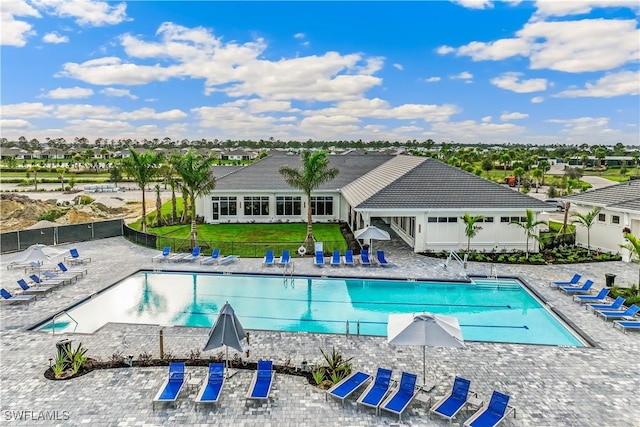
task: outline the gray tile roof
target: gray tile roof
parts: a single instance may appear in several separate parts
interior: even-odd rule
[[[584,203],[596,206],[612,208],[640,211],[640,180],[634,180],[616,185],[585,192],[569,196],[563,197],[563,199],[572,202]]]
[[[542,201],[520,193],[502,185],[487,180],[430,158],[425,161],[359,205],[357,208],[380,209],[506,209],[514,208],[521,209],[549,209],[549,205]]]
[[[281,166],[286,165],[296,168],[301,168],[300,155],[288,155],[274,154],[249,165],[243,167],[236,171],[219,178],[216,184],[216,190],[223,191],[245,191],[249,190],[264,191],[298,191],[289,186],[278,171]],[[331,167],[338,168],[340,172],[334,180],[322,185],[318,190],[333,190],[340,189],[365,174],[388,161],[396,156],[372,154],[366,155],[347,154],[349,155],[329,156]]]

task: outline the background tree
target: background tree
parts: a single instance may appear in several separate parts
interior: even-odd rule
[[[517,186],[517,190],[520,191],[520,186],[522,182],[524,175],[525,177],[526,172],[524,168],[520,166],[519,166],[515,168],[513,172],[516,179]]]
[[[571,217],[576,218],[571,222],[574,224],[578,224],[586,228],[587,232],[587,239],[588,253],[590,253],[590,228],[593,226],[594,222],[601,210],[599,206],[590,211],[585,214],[579,212],[575,212],[571,213]]]
[[[142,192],[142,231],[146,232],[147,227],[146,220],[146,207],[145,188],[153,179],[157,172],[159,159],[159,155],[149,151],[140,154],[133,149],[130,149],[130,157],[126,158],[122,163],[123,168],[126,172],[136,183]]]
[[[119,165],[114,165],[110,168],[109,172],[110,176],[110,180],[114,183],[116,187],[118,186],[118,182],[122,181],[123,177],[122,176],[122,169]]]
[[[545,183],[545,175],[551,168],[551,166],[547,160],[543,160],[538,163],[537,169],[542,171],[542,180],[541,184],[544,185]]]
[[[209,192],[215,188],[215,179],[212,167],[215,161],[214,157],[204,157],[196,153],[191,148],[180,160],[176,165],[176,171],[182,182],[183,188],[188,197],[191,211],[191,248],[197,247],[197,236],[196,217],[195,200],[202,195]]]
[[[537,168],[532,171],[532,175],[535,180],[536,184],[536,192],[537,194],[543,178],[544,174],[544,173],[540,168]]]
[[[29,169],[29,171],[33,172],[34,178],[34,190],[37,191],[38,191],[38,180],[37,176],[39,171],[40,171],[40,165],[36,164],[33,164]]]
[[[542,248],[543,244],[537,231],[537,227],[541,225],[547,225],[547,221],[537,220],[535,218],[535,213],[531,209],[527,209],[525,221],[522,222],[518,221],[512,221],[509,223],[520,227],[524,230],[526,237],[526,260],[529,256],[529,242],[530,238],[532,238],[539,243]]]
[[[489,172],[494,169],[494,164],[492,158],[490,157],[485,157],[482,161],[481,167],[483,171],[485,171],[488,178],[490,176]]]
[[[303,244],[308,251],[312,251],[315,240],[313,235],[312,222],[312,215],[311,192],[316,189],[321,185],[335,179],[339,172],[338,168],[329,168],[329,159],[326,152],[321,150],[312,152],[307,149],[301,153],[302,169],[297,169],[287,166],[282,166],[279,171],[289,185],[303,191],[307,199],[307,234]]]
[[[65,186],[64,175],[66,172],[66,168],[57,168],[56,171],[59,175],[58,176],[59,181],[60,179],[61,185],[61,191],[63,191],[65,190]]]
[[[471,239],[475,237],[482,228],[482,227],[475,224],[478,222],[484,220],[485,217],[482,215],[472,216],[468,213],[465,213],[463,217],[461,217],[465,225],[465,234],[467,238],[467,255],[470,251],[470,245]]]
[[[154,188],[156,195],[156,217],[155,215],[156,222],[155,220],[156,227],[160,227],[162,224],[162,216],[161,212],[162,206],[162,201],[160,193],[161,193],[161,189],[159,184],[156,184]]]

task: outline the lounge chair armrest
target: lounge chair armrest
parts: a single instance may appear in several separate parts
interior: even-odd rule
[[[512,411],[513,413],[514,420],[516,417],[516,407],[514,406],[508,405],[507,408],[505,415],[505,419]]]

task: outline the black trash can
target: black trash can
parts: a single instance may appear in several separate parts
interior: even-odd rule
[[[610,287],[614,286],[615,279],[616,275],[612,274],[605,274],[606,282],[606,287]]]

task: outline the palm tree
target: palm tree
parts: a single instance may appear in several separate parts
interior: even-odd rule
[[[468,240],[467,245],[467,255],[470,251],[470,243],[471,239],[475,237],[482,228],[475,223],[481,221],[485,218],[483,215],[472,216],[468,213],[466,213],[461,218],[465,224],[465,234]]]
[[[142,231],[146,232],[147,227],[146,220],[146,207],[145,188],[152,180],[156,175],[159,159],[159,155],[149,151],[140,154],[130,147],[130,157],[126,158],[122,163],[122,166],[125,171],[136,183],[142,192]]]
[[[161,211],[162,207],[162,203],[161,194],[160,196],[161,189],[159,184],[156,184],[154,188],[156,195],[156,227],[160,227],[162,224],[162,216]]]
[[[539,186],[542,185],[541,183],[544,176],[544,173],[542,169],[538,168],[537,168],[532,171],[532,176],[535,178],[536,182],[536,193],[540,192],[539,191]]]
[[[516,179],[518,193],[520,190],[520,186],[522,182],[524,175],[525,177],[526,172],[524,168],[520,166],[519,166],[515,168],[514,169],[513,173]]]
[[[280,167],[279,171],[289,185],[303,191],[307,199],[307,234],[303,244],[310,251],[315,240],[312,228],[312,215],[311,192],[319,187],[319,186],[332,180],[338,175],[339,171],[337,168],[329,168],[329,159],[326,152],[321,150],[312,152],[308,150],[301,153],[302,169],[297,169],[287,166]]]
[[[596,207],[591,211],[585,214],[579,212],[575,212],[571,213],[571,216],[577,218],[571,222],[583,226],[587,229],[587,233],[588,253],[590,253],[590,229],[594,223],[594,222],[601,210],[601,207]]]
[[[196,217],[195,200],[202,195],[209,192],[215,188],[215,179],[212,167],[215,161],[213,157],[204,157],[196,153],[190,149],[175,165],[176,171],[182,181],[182,186],[184,191],[188,197],[191,211],[191,248],[197,247],[197,236]]]
[[[537,220],[535,218],[535,213],[530,209],[526,209],[526,220],[523,222],[515,221],[511,221],[510,224],[516,225],[520,227],[524,230],[526,237],[526,260],[529,256],[529,239],[532,238],[538,242],[541,247],[543,244],[537,232],[537,227],[541,225],[547,225],[547,221]]]
[[[37,175],[40,170],[40,166],[36,164],[33,164],[29,169],[34,175],[34,182],[35,190],[37,193],[38,189],[38,184]]]
[[[66,169],[64,168],[57,168],[56,170],[59,175],[58,178],[61,182],[61,191],[64,191],[64,174],[66,173]]]
[[[640,238],[635,236],[630,232],[628,232],[623,234],[628,243],[621,245],[622,248],[627,249],[630,253],[632,259],[636,259],[640,262]],[[640,268],[639,270],[638,293],[640,296]]]

